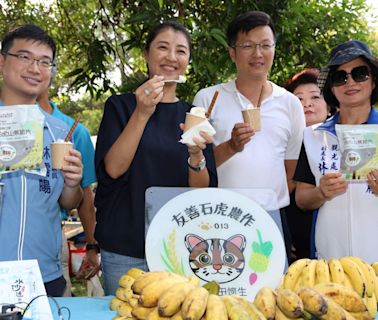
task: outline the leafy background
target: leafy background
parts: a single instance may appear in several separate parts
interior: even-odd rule
[[[320,67],[326,64],[330,50],[336,45],[349,39],[359,39],[367,42],[377,55],[378,40],[377,31],[367,26],[366,15],[377,22],[375,11],[370,8],[365,0],[263,0],[259,1],[233,0],[161,0],[139,1],[117,0],[46,0],[39,3],[35,0],[0,0],[0,37],[8,30],[23,23],[30,22],[37,24],[49,32],[58,44],[58,71],[50,93],[51,98],[58,103],[61,110],[74,117],[80,113],[84,124],[89,128],[91,134],[96,134],[101,119],[104,102],[109,95],[134,90],[145,77],[146,68],[142,55],[142,51],[147,31],[159,22],[168,19],[176,19],[190,30],[193,40],[192,60],[187,75],[187,84],[178,86],[178,96],[191,102],[198,89],[217,83],[225,81],[234,75],[235,69],[229,58],[225,36],[227,25],[237,14],[249,10],[262,10],[271,15],[275,24],[278,37],[275,60],[270,76],[271,80],[281,85],[293,74],[305,68]]]

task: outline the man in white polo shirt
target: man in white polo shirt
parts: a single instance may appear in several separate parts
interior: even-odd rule
[[[239,15],[228,25],[227,34],[229,49],[229,54],[236,67],[236,78],[226,83],[216,85],[199,91],[194,99],[193,105],[208,108],[215,92],[220,92],[211,113],[210,118],[217,133],[214,138],[215,150],[215,157],[218,171],[219,187],[236,188],[270,188],[276,193],[284,227],[285,239],[287,252],[290,251],[289,237],[285,230],[285,222],[283,210],[289,203],[289,192],[295,188],[292,180],[300,150],[305,122],[302,106],[298,98],[279,86],[267,80],[268,74],[273,63],[275,48],[275,30],[270,16],[263,12],[257,11],[251,11]],[[243,123],[242,110],[251,105],[260,109],[261,131],[255,131],[248,123]]]

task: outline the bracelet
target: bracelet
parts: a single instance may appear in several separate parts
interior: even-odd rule
[[[97,253],[100,253],[100,246],[97,244],[86,244],[86,251],[92,250],[96,250]]]

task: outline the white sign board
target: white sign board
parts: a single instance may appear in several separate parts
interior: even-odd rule
[[[49,303],[47,298],[45,289],[37,260],[24,260],[22,261],[10,261],[0,262],[0,302],[3,304],[13,304],[24,309],[29,302],[34,298],[42,294],[42,296],[34,300],[30,305],[27,312],[22,319],[31,319],[48,320],[53,319]]]
[[[146,259],[150,270],[166,270],[185,275],[195,275],[200,279],[202,284],[212,281],[217,281],[220,285],[220,295],[226,295],[237,294],[252,299],[260,288],[264,286],[276,287],[279,283],[285,267],[286,255],[282,236],[276,224],[267,212],[254,201],[240,194],[228,190],[212,188],[190,190],[177,196],[165,204],[157,213],[151,222],[146,238]]]

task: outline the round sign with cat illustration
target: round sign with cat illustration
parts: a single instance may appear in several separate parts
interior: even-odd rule
[[[165,270],[184,275],[196,275],[203,284],[216,280],[220,285],[220,295],[231,295],[236,294],[253,299],[258,290],[265,286],[274,287],[278,285],[284,270],[286,258],[284,243],[282,236],[275,222],[265,210],[253,200],[233,191],[214,188],[206,188],[192,190],[181,194],[170,200],[157,212],[150,225],[146,237],[146,258],[150,271]]]

